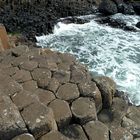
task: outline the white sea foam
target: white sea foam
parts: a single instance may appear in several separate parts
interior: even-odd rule
[[[87,64],[90,70],[95,74],[101,75],[105,75],[111,77],[116,81],[118,85],[118,89],[122,90],[128,93],[130,99],[132,103],[136,105],[140,105],[140,88],[139,90],[140,84],[140,32],[132,32],[124,31],[120,29],[115,29],[108,26],[98,24],[93,20],[88,23],[82,24],[84,25],[68,24],[58,23],[54,28],[54,33],[46,36],[37,37],[38,45],[42,47],[48,47],[54,50],[57,50],[63,52],[69,52],[73,54],[83,63]],[[127,22],[127,23],[132,25],[136,24],[136,22],[140,21],[140,17],[136,16],[125,16],[121,14],[117,14],[112,18],[120,18]]]

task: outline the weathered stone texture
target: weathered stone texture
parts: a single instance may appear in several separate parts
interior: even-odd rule
[[[72,102],[72,106],[71,107],[72,113],[79,123],[82,124],[86,123],[92,120],[97,120],[97,117],[95,104],[93,100],[89,98],[85,98],[81,97],[76,100]]]
[[[72,114],[68,103],[65,101],[58,99],[57,99],[53,101],[49,104],[50,109],[51,107],[54,113],[55,119],[57,123],[57,125],[61,128],[65,126],[69,125],[69,123],[72,117]]]

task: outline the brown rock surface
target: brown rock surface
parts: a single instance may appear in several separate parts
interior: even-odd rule
[[[23,133],[25,134],[22,134],[18,136],[17,136],[11,140],[35,140],[35,139],[32,135],[28,133]]]
[[[12,138],[23,133],[27,132],[26,126],[19,112],[17,107],[12,102],[9,97],[5,96],[0,96],[0,139],[3,140],[11,140],[11,138]]]
[[[75,99],[79,97],[80,94],[78,88],[76,84],[68,83],[61,85],[58,90],[56,94],[57,98],[59,98],[63,100],[70,101]]]
[[[95,104],[93,100],[90,99],[92,98],[81,97],[72,102],[72,106],[71,107],[72,113],[75,118],[80,124],[84,124],[92,120],[97,120],[97,117]]]
[[[65,101],[58,99],[57,99],[53,101],[49,104],[50,109],[51,107],[54,113],[55,119],[59,127],[61,128],[68,125],[72,117],[71,111],[68,103]]]
[[[40,102],[46,105],[47,105],[56,98],[55,97],[55,96],[51,91],[45,90],[38,88],[34,93],[36,96],[37,94],[37,98],[38,97]]]
[[[73,124],[67,127],[62,129],[61,132],[66,136],[69,138],[71,139],[69,140],[88,140],[86,136],[84,130],[83,132],[83,128],[79,125],[77,124]]]
[[[89,139],[90,140],[95,140],[93,139],[102,140],[109,140],[109,131],[107,127],[102,123],[98,121],[92,121],[87,123],[83,126],[85,130],[85,132],[86,132]]]
[[[94,78],[94,80],[96,83],[102,95],[103,103],[103,107],[106,108],[111,107],[113,99],[116,89],[116,83],[111,79],[109,77],[101,76],[102,77],[98,77]]]
[[[95,83],[91,81],[92,82],[87,82],[81,83],[78,85],[80,92],[81,95],[87,97],[92,97],[95,101],[96,109],[98,113],[102,108],[102,99],[101,94],[98,88]]]
[[[52,131],[48,133],[40,138],[39,140],[71,140],[69,139],[62,134],[58,131]]]
[[[28,128],[35,138],[36,139],[42,136],[52,130],[57,130],[57,126],[55,120],[54,121],[54,116],[52,110],[44,105],[38,102],[34,102],[36,103],[31,104],[25,108],[24,109],[21,113],[22,116]]]

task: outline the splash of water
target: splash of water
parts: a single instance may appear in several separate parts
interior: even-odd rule
[[[46,36],[37,37],[38,45],[42,47],[46,47],[63,52],[68,52],[75,55],[80,61],[88,66],[91,72],[98,75],[105,75],[110,77],[114,79],[118,85],[118,89],[128,93],[130,99],[132,103],[136,105],[140,105],[140,89],[139,91],[140,83],[140,32],[132,32],[124,31],[120,29],[115,29],[104,25],[100,25],[93,20],[89,22],[82,25],[58,23],[54,28],[54,33]],[[133,25],[140,20],[140,17],[130,16],[126,16],[118,14],[112,17],[115,18],[121,18],[129,24]]]

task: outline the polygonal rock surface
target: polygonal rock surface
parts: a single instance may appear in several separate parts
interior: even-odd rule
[[[80,124],[83,124],[92,120],[97,120],[97,118],[96,109],[94,101],[89,98],[83,97],[81,97],[76,100],[72,102],[72,104],[71,109],[74,116]]]
[[[102,123],[98,121],[92,121],[87,123],[83,126],[85,130],[85,132],[86,132],[89,139],[90,140],[96,140],[94,139],[99,140],[109,140],[109,132],[107,127]]]
[[[102,77],[98,77],[94,78],[94,80],[96,83],[102,95],[103,103],[103,107],[106,108],[110,107],[112,104],[113,99],[116,89],[116,83],[111,79],[109,77],[101,76]]]
[[[55,97],[53,93],[51,91],[45,90],[39,88],[35,91],[35,95],[37,95],[38,99],[39,97],[40,102],[46,105],[47,105],[52,101],[56,98]]]
[[[49,83],[47,87],[47,89],[55,93],[57,90],[60,84],[57,79],[53,78],[52,78]]]
[[[24,122],[19,112],[18,111],[17,107],[13,104],[9,97],[5,96],[0,96],[0,139],[3,140],[11,140],[11,138],[12,138],[23,133],[27,132],[27,130]]]
[[[52,131],[48,133],[40,138],[39,140],[70,140],[58,131]]]
[[[12,76],[13,79],[18,82],[21,83],[28,81],[32,79],[30,72],[24,70],[20,70],[18,71],[17,71],[15,75]]]
[[[61,85],[58,90],[56,94],[57,97],[64,100],[69,101],[70,101],[79,97],[79,93],[80,95],[78,88],[76,84],[68,83]]]
[[[30,71],[34,70],[36,67],[37,69],[38,63],[34,61],[27,61],[23,62],[20,66],[20,68],[25,70]]]
[[[4,68],[2,69],[4,73],[10,76],[14,75],[19,69],[18,67],[11,67],[7,68]]]
[[[96,82],[83,82],[85,83],[81,83],[77,86],[79,86],[80,93],[81,95],[86,97],[90,97],[94,98],[95,103],[97,112],[99,112],[102,108],[102,99],[101,94],[98,88],[95,83]]]
[[[35,139],[32,135],[28,133],[23,133],[25,134],[22,134],[18,136],[17,136],[11,140],[35,140]]]
[[[57,71],[58,69],[57,64],[54,62],[49,62],[46,60],[47,61],[42,61],[44,62],[39,63],[39,67],[42,68],[47,68],[52,71]]]
[[[46,88],[47,87],[49,82],[51,78],[51,71],[47,69],[43,68],[39,68],[35,69],[32,73],[33,80],[37,81],[38,86],[42,88]]]
[[[68,126],[60,131],[62,132],[62,133],[69,138],[71,139],[69,140],[88,140],[81,126],[77,124],[73,124],[73,125]]]
[[[133,135],[130,133],[125,129],[121,127],[117,128],[116,128],[110,131],[111,133],[111,140],[133,140]]]
[[[28,46],[24,45],[21,45],[17,47],[12,50],[12,55],[16,56],[17,57],[18,57],[23,54],[29,51],[29,50]]]
[[[130,106],[128,109],[126,116],[124,117],[122,123],[122,127],[126,128],[132,135],[133,133],[133,136],[137,138],[138,137],[140,137],[140,110],[134,106]]]
[[[30,81],[24,82],[22,85],[25,91],[26,90],[32,92],[33,92],[38,88],[37,83],[36,81],[32,80]]]
[[[59,70],[53,73],[53,78],[57,79],[59,82],[59,83],[63,83],[61,84],[69,82],[70,78],[70,71],[67,71]]]
[[[49,104],[49,107],[51,107],[54,113],[55,119],[59,127],[63,127],[69,124],[70,121],[72,117],[71,111],[69,107],[69,104],[65,101],[57,99],[53,101]]]
[[[52,130],[57,130],[57,126],[55,120],[54,121],[54,116],[52,110],[44,105],[39,103],[40,102],[35,102],[37,103],[34,103],[25,108],[24,109],[21,113],[24,120],[29,129],[36,139],[42,136]]]
[[[90,76],[85,67],[81,66],[77,65],[79,66],[73,65],[75,66],[71,66],[71,77],[70,81],[74,83],[80,83],[85,82],[90,80]]]
[[[31,95],[33,94],[28,91],[24,90],[22,92],[18,93],[16,93],[16,94],[12,96],[12,99],[14,103],[18,108],[20,110],[24,109],[26,107],[35,102],[37,102],[37,97],[33,95]]]

